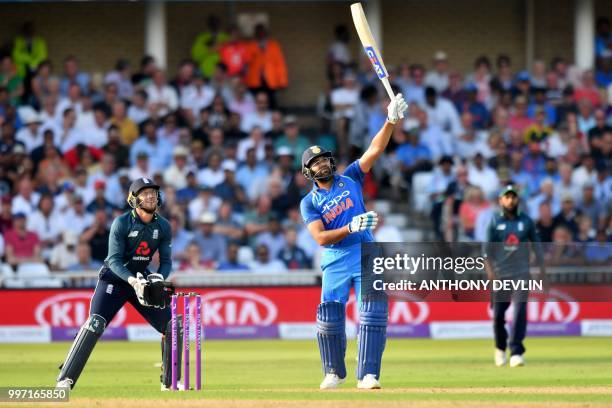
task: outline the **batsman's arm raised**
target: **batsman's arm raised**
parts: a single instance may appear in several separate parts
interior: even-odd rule
[[[373,139],[368,148],[359,160],[359,165],[362,171],[365,173],[369,172],[378,158],[383,154],[388,144],[395,125],[399,119],[403,118],[404,112],[407,108],[407,104],[401,94],[397,94],[393,99],[388,106],[388,114],[386,122]]]

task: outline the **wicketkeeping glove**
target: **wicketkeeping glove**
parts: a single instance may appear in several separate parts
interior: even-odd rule
[[[147,276],[148,285],[144,288],[143,296],[146,303],[154,307],[163,309],[170,304],[171,297],[174,292],[174,285],[170,282],[165,281],[162,275],[157,273],[152,273]]]
[[[368,212],[354,217],[348,227],[350,233],[354,233],[372,229],[375,228],[378,222],[378,217],[377,213],[373,211]]]
[[[145,290],[149,283],[139,271],[135,277],[128,277],[128,283],[133,287],[137,297],[140,303],[144,306],[152,306],[146,302],[144,294]]]
[[[408,106],[401,93],[399,93],[393,98],[387,108],[388,112],[387,121],[394,124],[400,119],[404,117],[404,112],[407,110]]]

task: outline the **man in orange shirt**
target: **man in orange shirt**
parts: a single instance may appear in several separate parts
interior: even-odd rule
[[[244,80],[245,84],[249,87],[254,94],[260,91],[266,92],[269,96],[270,105],[273,110],[276,106],[276,101],[275,94],[277,90],[288,86],[288,78],[287,69],[284,56],[280,45],[277,41],[268,37],[268,33],[266,27],[262,24],[258,24],[255,28],[255,38],[248,46],[248,68]]]
[[[230,26],[229,31],[230,39],[222,45],[219,53],[221,62],[227,67],[227,76],[241,76],[245,74],[247,63],[249,48],[248,43],[241,38],[241,34],[239,28],[236,26]]]

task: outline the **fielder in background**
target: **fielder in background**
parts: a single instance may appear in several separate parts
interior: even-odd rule
[[[114,219],[110,233],[108,255],[100,271],[98,280],[90,305],[89,317],[78,333],[60,370],[57,380],[57,387],[74,387],[95,345],[107,326],[127,301],[162,335],[162,363],[161,386],[163,391],[171,386],[171,312],[169,306],[174,289],[170,283],[165,281],[171,270],[171,227],[167,220],[156,213],[161,205],[161,198],[158,186],[150,179],[142,178],[134,181],[130,186],[127,201],[133,209]],[[160,266],[157,273],[150,272],[148,268],[155,251],[159,251]],[[180,373],[180,356],[178,373]],[[180,333],[178,343],[181,344]]]
[[[539,278],[543,280],[544,288],[548,287],[543,260],[540,238],[533,220],[519,209],[519,198],[517,188],[512,185],[506,185],[499,194],[500,212],[494,215],[487,229],[487,243],[485,243],[485,269],[490,280],[496,279],[505,280],[530,280],[529,260],[530,256],[530,245],[534,251],[540,270]],[[504,366],[507,362],[508,335],[505,325],[505,313],[512,302],[514,311],[509,342],[511,367],[523,366],[525,362],[523,356],[526,350],[523,344],[526,335],[527,321],[527,304],[529,291],[523,290],[509,291],[502,290],[492,292],[492,301],[494,325],[495,347],[494,359],[497,366]]]
[[[346,369],[344,360],[346,347],[345,320],[345,311],[351,287],[355,288],[360,312],[360,323],[358,349],[357,387],[367,389],[380,389],[380,377],[381,361],[386,339],[388,308],[387,299],[373,301],[361,298],[361,243],[374,241],[371,230],[376,226],[378,219],[375,211],[366,212],[362,192],[362,185],[365,175],[386,149],[395,124],[403,115],[408,105],[399,93],[389,104],[387,120],[361,158],[349,165],[342,175],[335,174],[335,163],[332,153],[318,146],[313,146],[305,150],[302,156],[302,171],[305,177],[314,182],[313,189],[301,200],[301,215],[309,231],[318,244],[324,246],[321,264],[323,273],[321,302],[317,311],[318,340],[325,377],[320,385],[321,389],[335,388],[346,380]]]

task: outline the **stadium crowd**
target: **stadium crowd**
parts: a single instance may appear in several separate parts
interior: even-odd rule
[[[0,58],[0,250],[5,262],[15,268],[21,263],[44,262],[53,270],[97,270],[106,256],[111,221],[128,208],[125,200],[131,179],[149,177],[162,186],[164,204],[160,212],[172,222],[174,267],[181,274],[196,270],[223,271],[281,272],[316,267],[317,246],[299,219],[299,201],[312,187],[300,172],[302,150],[316,142],[336,152],[339,170],[356,158],[385,120],[387,98],[367,59],[355,57],[347,27],[338,26],[327,55],[327,81],[322,90],[318,111],[323,125],[317,132],[302,133],[299,119],[280,106],[277,93],[290,85],[282,47],[260,24],[251,38],[243,38],[237,26],[224,27],[212,16],[205,31],[195,39],[191,54],[171,73],[160,69],[153,57],[144,56],[138,66],[119,58],[114,68],[101,76],[80,70],[77,56],[66,56],[61,65],[48,59],[45,39],[29,22]],[[392,85],[410,102],[409,114],[397,128],[382,164],[366,179],[364,189],[370,205],[386,188],[408,201],[411,194],[427,194],[432,205],[427,210],[437,239],[449,241],[482,241],[500,188],[511,181],[520,185],[522,208],[536,221],[543,241],[561,243],[598,242],[603,248],[590,255],[596,262],[609,262],[612,236],[612,47],[609,20],[601,19],[597,23],[596,70],[579,71],[563,58],[536,62],[528,68],[514,66],[507,55],[476,57],[472,72],[458,72],[445,52],[439,50],[427,64],[412,61],[389,67]],[[397,227],[383,223],[376,232],[378,240],[401,240]],[[413,181],[424,173],[431,177],[425,191],[413,191]]]

